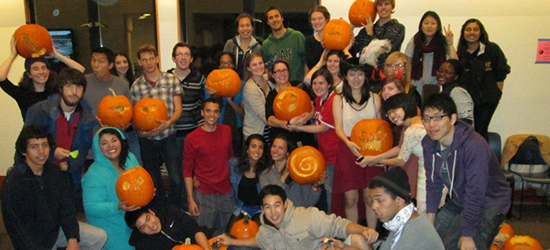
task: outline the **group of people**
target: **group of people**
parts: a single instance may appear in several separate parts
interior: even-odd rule
[[[261,44],[253,35],[254,25],[253,16],[242,14],[235,19],[238,34],[227,42],[217,58],[219,68],[234,69],[242,79],[240,92],[234,97],[217,97],[215,90],[205,88],[205,75],[193,68],[194,48],[186,43],[177,43],[170,54],[176,67],[166,72],[160,71],[158,50],[152,45],[142,45],[136,53],[143,75],[135,77],[127,55],[114,53],[105,47],[93,49],[91,55],[91,73],[84,75],[84,66],[54,50],[51,55],[68,66],[57,74],[52,71],[44,58],[26,59],[23,78],[18,86],[13,84],[6,77],[17,55],[15,39],[11,41],[11,54],[0,67],[0,87],[15,99],[21,111],[25,125],[17,140],[15,163],[8,173],[0,195],[6,227],[15,249],[50,249],[58,247],[96,249],[170,249],[188,239],[209,250],[208,238],[215,237],[221,244],[268,249],[318,249],[332,245],[345,249],[370,249],[378,239],[376,223],[381,222],[390,233],[380,249],[488,249],[510,205],[510,192],[494,154],[487,145],[487,128],[502,93],[503,82],[510,70],[503,52],[490,40],[480,20],[470,19],[463,25],[457,50],[453,45],[453,32],[445,28],[436,12],[428,11],[421,18],[418,31],[401,53],[406,28],[393,17],[395,0],[375,0],[376,21],[367,18],[358,34],[343,51],[324,50],[322,32],[330,17],[329,10],[319,5],[312,8],[308,15],[315,33],[307,38],[300,32],[285,26],[283,12],[277,7],[267,8],[266,17],[272,32]],[[144,98],[157,98],[167,106],[168,118],[151,131],[136,130],[130,125],[118,128],[105,126],[97,116],[99,102],[113,90],[135,103]],[[387,152],[371,156],[361,155],[359,146],[350,140],[352,128],[362,119],[384,118],[393,125],[394,147]],[[156,189],[154,200],[146,207],[131,206],[117,198],[114,186],[122,171],[142,165],[152,176]],[[305,145],[317,147],[325,157],[326,171],[322,178],[311,184],[298,184],[290,177],[287,161],[292,150]],[[273,107],[277,94],[290,86],[301,88],[311,96],[311,110],[285,121],[276,116]],[[254,239],[238,240],[224,234],[229,223],[241,217],[243,212],[261,223],[260,231]],[[386,39],[389,47],[376,55],[375,64],[360,64],[358,59],[365,47]],[[75,220],[80,198],[88,225]],[[168,195],[164,189],[161,167],[166,167],[170,185]],[[364,218],[368,227],[357,224]]]

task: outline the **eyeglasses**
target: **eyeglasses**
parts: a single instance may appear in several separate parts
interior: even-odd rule
[[[442,120],[443,118],[449,116],[446,114],[442,114],[444,115],[439,115],[429,116],[425,115],[422,117],[422,121],[425,123],[429,123],[432,120],[436,122],[438,122]]]
[[[399,67],[400,68],[404,68],[405,65],[402,63],[395,63],[393,64],[386,64],[386,67],[389,68]]]
[[[288,69],[282,69],[280,70],[274,70],[273,72],[274,74],[287,73],[288,71]]]
[[[188,52],[184,53],[177,53],[176,52],[175,57],[190,57],[191,55],[191,53],[187,53]]]

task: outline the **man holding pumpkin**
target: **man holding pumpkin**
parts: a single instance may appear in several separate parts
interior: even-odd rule
[[[442,239],[446,249],[489,249],[503,221],[511,203],[510,194],[511,190],[501,170],[496,156],[482,136],[474,131],[472,127],[457,119],[457,108],[452,98],[446,94],[434,94],[425,100],[422,112],[422,119],[428,135],[422,141],[426,172],[427,206],[426,212]],[[449,189],[447,203],[439,210],[442,190],[445,186]]]
[[[158,120],[158,127],[150,131],[138,131],[139,140],[139,144],[141,148],[143,165],[151,175],[157,188],[157,193],[153,202],[157,205],[164,205],[165,198],[160,167],[164,161],[170,180],[170,202],[175,205],[183,209],[185,205],[183,195],[183,176],[181,168],[181,153],[177,148],[175,123],[182,114],[182,101],[183,89],[175,77],[171,74],[165,72],[161,72],[158,67],[159,59],[157,49],[151,45],[144,45],[139,48],[137,53],[139,65],[143,68],[144,74],[133,82],[130,92],[133,104],[145,98],[154,98],[163,101],[168,112],[168,120]]]

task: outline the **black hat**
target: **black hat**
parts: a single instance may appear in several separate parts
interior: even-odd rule
[[[44,63],[47,67],[49,70],[49,65],[47,59],[43,57],[39,57],[41,58],[29,58],[25,60],[25,70],[28,72],[30,72],[30,68],[32,64],[36,62],[40,62]]]
[[[353,58],[349,58],[343,61],[344,70],[343,75],[346,75],[349,70],[362,71],[366,73],[371,69],[372,71],[372,67],[369,65],[365,64],[361,64],[359,63],[359,59],[355,57],[351,57]]]
[[[395,195],[400,197],[404,199],[408,204],[411,201],[410,186],[408,179],[408,175],[404,169],[400,167],[394,167],[385,172],[381,173],[372,180],[369,186],[370,188],[383,187],[387,190]]]

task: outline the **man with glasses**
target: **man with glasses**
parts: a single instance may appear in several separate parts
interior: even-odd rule
[[[498,231],[511,204],[510,195],[511,191],[501,170],[496,156],[481,135],[474,131],[472,127],[457,119],[457,110],[454,101],[446,94],[435,94],[426,99],[422,113],[422,119],[428,135],[422,141],[427,181],[427,216],[435,225],[437,231],[441,237],[446,249],[488,249]],[[438,211],[444,186],[448,191],[448,197],[445,205]]]

